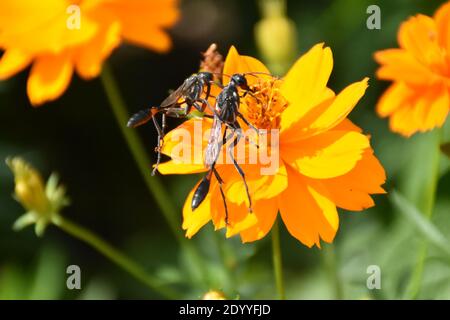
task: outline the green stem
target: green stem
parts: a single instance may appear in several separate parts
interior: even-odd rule
[[[179,219],[176,213],[177,211],[173,205],[173,203],[160,180],[157,176],[151,176],[150,171],[151,171],[150,164],[152,163],[146,152],[143,144],[137,134],[135,130],[125,127],[129,117],[124,101],[121,96],[113,75],[108,65],[105,64],[101,75],[101,79],[111,106],[121,131],[126,141],[140,171],[142,176],[149,191],[156,201],[172,231],[179,241],[183,241],[184,238],[179,227]]]
[[[334,244],[329,244],[331,245],[327,245],[322,249],[324,261],[329,278],[333,285],[335,299],[339,300],[343,300],[343,290],[340,276],[338,270],[337,259]]]
[[[133,156],[143,178],[150,194],[154,197],[170,228],[176,238],[184,250],[188,253],[190,257],[204,276],[206,276],[206,272],[199,253],[195,247],[184,237],[180,227],[179,229],[180,220],[171,198],[168,194],[165,188],[161,182],[158,176],[151,176],[151,169],[150,167],[151,161],[146,152],[143,144],[135,130],[125,127],[129,118],[126,106],[123,100],[111,70],[109,66],[105,63],[101,76],[102,82],[111,107],[123,135]]]
[[[180,297],[177,293],[166,287],[163,287],[163,283],[158,279],[147,274],[143,268],[121,252],[112,246],[95,234],[85,228],[70,221],[65,218],[58,216],[51,222],[55,225],[72,236],[88,244],[94,248],[117,265],[126,271],[147,286],[158,293],[165,298],[174,299]]]
[[[440,144],[442,131],[437,129],[437,133],[435,148],[433,151],[433,155],[430,178],[427,187],[427,195],[424,206],[423,211],[426,217],[431,220],[435,205],[436,199],[437,187],[439,180],[440,156]],[[428,243],[423,239],[419,249],[416,263],[411,276],[408,286],[406,290],[406,294],[409,299],[416,299],[420,291],[425,263],[428,251]]]
[[[272,228],[272,244],[273,264],[274,272],[276,287],[278,292],[278,296],[280,300],[285,300],[286,296],[285,297],[285,292],[283,276],[282,263],[282,259],[280,241],[280,234],[279,229],[278,220],[276,220]]]
[[[225,275],[226,279],[223,281],[225,282],[222,286],[222,288],[228,287],[230,292],[234,295],[237,291],[235,272],[233,272],[235,262],[233,257],[228,254],[227,249],[225,245],[225,240],[220,232],[212,231],[216,246],[222,265]]]

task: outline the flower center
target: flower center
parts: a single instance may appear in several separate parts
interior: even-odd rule
[[[276,78],[272,78],[270,79],[261,79],[250,86],[253,92],[252,94],[247,94],[243,101],[242,112],[249,122],[259,129],[278,129],[280,126],[281,115],[288,105],[288,101],[283,96],[280,92],[279,88],[281,84],[281,80]]]

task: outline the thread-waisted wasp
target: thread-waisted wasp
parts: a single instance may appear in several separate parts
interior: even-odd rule
[[[207,100],[210,96],[211,90],[211,86],[213,82],[213,74],[209,72],[200,72],[191,76],[184,81],[182,85],[173,92],[159,105],[144,109],[132,115],[127,124],[128,127],[134,128],[144,124],[152,119],[158,135],[157,154],[157,160],[151,175],[154,175],[161,160],[161,151],[163,138],[165,134],[166,124],[166,116],[177,118],[183,118],[187,116],[193,107],[203,113],[209,104]],[[155,117],[158,114],[162,114],[162,122],[160,126]],[[203,115],[207,117],[210,115]]]
[[[231,143],[226,147],[234,166],[243,180],[245,187],[249,205],[249,212],[252,212],[252,202],[245,176],[245,174],[233,155],[233,149],[238,143],[242,137],[248,138],[242,134],[242,129],[238,121],[239,118],[248,126],[253,129],[258,133],[258,129],[253,126],[239,111],[240,101],[241,96],[239,94],[238,88],[245,90],[244,97],[247,93],[252,94],[252,91],[248,84],[244,74],[233,74],[229,83],[224,87],[217,97],[214,110],[213,121],[211,132],[205,154],[205,159],[204,164],[209,169],[207,174],[201,180],[194,193],[191,204],[192,210],[195,210],[202,203],[209,191],[211,180],[213,173],[219,184],[221,195],[224,202],[225,212],[225,221],[228,225],[228,213],[225,196],[222,187],[223,181],[215,167],[222,146],[226,146],[227,142],[233,139]],[[231,134],[227,135],[227,129],[231,130]],[[224,124],[224,130],[222,136],[222,128]]]

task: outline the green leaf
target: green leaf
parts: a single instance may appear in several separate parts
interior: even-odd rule
[[[448,143],[441,144],[440,147],[440,148],[442,152],[443,153],[448,157],[450,158],[450,142],[446,142]]]
[[[392,191],[390,198],[394,205],[403,215],[410,223],[414,225],[419,232],[433,245],[445,253],[450,260],[450,243],[446,237],[437,229],[435,225],[431,222],[413,205],[404,197],[397,191]]]

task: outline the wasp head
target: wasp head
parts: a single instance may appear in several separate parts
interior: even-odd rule
[[[245,90],[249,90],[250,92],[250,88],[248,85],[247,80],[243,74],[235,74],[231,77],[231,81],[229,82],[232,82],[237,86]]]

